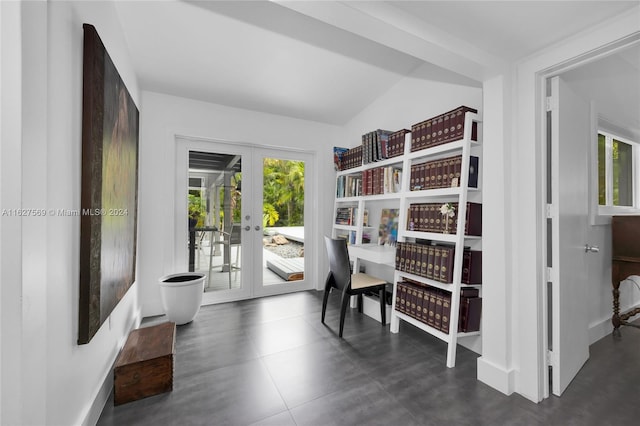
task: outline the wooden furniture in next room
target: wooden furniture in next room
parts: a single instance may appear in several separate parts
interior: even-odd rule
[[[630,276],[635,275],[640,275],[640,216],[612,216],[612,275],[613,297],[613,310],[612,323],[614,327],[614,333],[619,335],[619,327],[623,325],[632,325],[627,320],[633,316],[640,313],[640,308],[636,308],[626,313],[620,314],[619,292],[620,284]]]

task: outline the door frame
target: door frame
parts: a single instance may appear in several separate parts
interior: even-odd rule
[[[193,150],[214,151],[233,154],[235,151],[247,156],[248,171],[263,169],[257,166],[259,153],[273,153],[274,158],[279,155],[292,159],[300,158],[305,160],[305,192],[309,198],[305,199],[305,235],[305,262],[304,281],[265,289],[262,283],[254,284],[263,276],[257,272],[262,269],[262,253],[259,257],[261,261],[250,268],[248,264],[243,268],[242,277],[243,287],[239,290],[221,290],[204,294],[202,305],[215,304],[285,293],[314,289],[316,270],[311,261],[315,255],[315,245],[310,243],[316,240],[317,229],[314,203],[311,202],[311,194],[317,193],[317,179],[315,173],[316,154],[311,151],[210,138],[196,137],[175,134],[175,184],[174,227],[175,243],[173,248],[176,267],[187,269],[188,259],[183,245],[179,242],[188,240],[188,232],[184,225],[187,221],[187,209],[177,202],[185,197],[188,180],[188,168],[183,168],[188,162],[188,153]],[[261,180],[259,173],[243,174],[243,180],[251,181],[251,186],[259,189],[242,201],[243,228],[248,224],[243,222],[247,214],[256,218],[251,221],[251,231],[242,231],[244,239],[247,235],[255,236],[254,225],[262,223],[262,212],[253,201],[262,199],[262,189],[255,185]],[[248,248],[258,252],[258,237],[246,242]],[[259,198],[255,196],[259,191]],[[245,243],[243,238],[243,248]]]
[[[548,125],[546,100],[547,96],[547,80],[564,73],[632,46],[640,41],[640,33],[635,33],[555,64],[535,72],[536,133],[535,140],[538,153],[536,157],[536,169],[538,178],[536,194],[537,213],[536,217],[538,233],[536,252],[539,254],[536,260],[537,268],[538,295],[537,300],[538,325],[537,354],[538,400],[544,399],[550,396],[548,371],[551,361],[547,355],[549,347],[549,332],[547,272],[547,249],[549,245],[547,223],[547,169],[548,147],[546,142]],[[557,182],[551,182],[551,192],[556,191]]]

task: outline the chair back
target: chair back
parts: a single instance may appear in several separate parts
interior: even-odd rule
[[[346,286],[349,289],[351,278],[351,269],[346,240],[344,239],[335,239],[325,236],[325,240],[329,261],[330,271],[333,276],[335,286],[342,291]]]
[[[236,245],[241,244],[241,233],[242,229],[240,224],[232,224],[231,229],[229,240],[231,245]]]

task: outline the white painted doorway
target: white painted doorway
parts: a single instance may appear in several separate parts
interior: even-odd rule
[[[312,181],[304,177],[313,175],[313,155],[307,152],[196,138],[176,137],[176,184],[175,229],[176,237],[175,256],[177,267],[204,273],[206,277],[203,305],[311,289],[314,281],[312,271],[313,245],[304,243],[312,239],[314,214],[311,208]],[[276,221],[269,221],[269,205],[280,201],[287,203],[286,213],[276,214]],[[271,243],[273,235],[284,237],[290,249]],[[295,176],[291,183],[281,171],[285,169]],[[287,274],[287,268],[296,268],[295,275]],[[298,212],[295,216],[290,213],[294,209]],[[274,193],[273,184],[279,185]]]
[[[554,395],[561,395],[589,357],[589,346],[587,308],[587,268],[589,212],[589,176],[588,157],[590,138],[590,103],[576,95],[558,75],[550,79],[550,95],[547,99],[547,126],[549,130],[549,150],[548,177],[551,183],[547,200],[547,235],[551,235],[548,246],[548,291],[547,298],[548,302],[549,336],[547,340],[547,361],[551,371],[551,387]]]

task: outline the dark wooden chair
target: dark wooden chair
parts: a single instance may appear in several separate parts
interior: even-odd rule
[[[362,313],[362,295],[366,292],[378,292],[380,301],[381,319],[382,326],[386,326],[386,317],[385,294],[386,281],[380,279],[363,273],[352,274],[346,240],[342,239],[333,239],[325,236],[326,247],[329,259],[330,270],[326,280],[323,301],[321,322],[324,324],[327,303],[329,294],[332,288],[335,288],[341,292],[341,306],[340,315],[339,338],[343,335],[344,322],[346,310],[350,300],[350,296],[358,296],[358,310]]]

